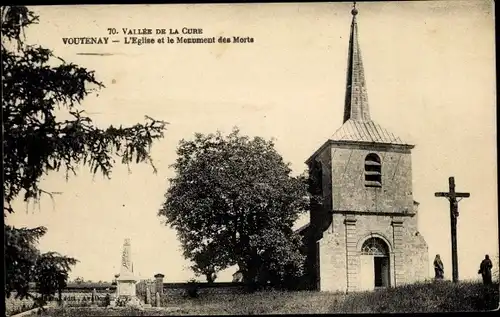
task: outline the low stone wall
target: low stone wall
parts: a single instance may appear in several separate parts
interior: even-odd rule
[[[92,283],[83,283],[81,284],[69,284],[61,293],[61,297],[63,301],[63,305],[69,307],[88,307],[94,304],[98,306],[104,307],[108,301],[105,296],[108,295],[110,300],[114,298],[116,291],[116,285]],[[38,294],[36,287],[32,287],[33,294]],[[59,295],[57,293],[52,297],[56,302]],[[95,288],[95,293],[94,302],[92,302],[92,295]]]
[[[187,293],[190,288],[197,288],[199,296],[203,296],[221,294],[228,294],[243,293],[245,289],[245,284],[241,283],[223,282],[216,282],[212,283],[163,283],[163,295],[167,297],[182,297],[187,296]]]
[[[91,295],[92,291],[93,293],[93,288],[88,288],[70,289],[67,288],[63,290],[63,294],[67,293],[68,294],[78,293],[77,294],[83,293]],[[107,288],[105,289],[96,289],[96,292],[99,294],[112,294],[116,292],[116,288]]]
[[[140,299],[145,300],[146,298],[147,290],[148,288],[153,302],[157,291],[163,297],[183,297],[188,296],[188,291],[191,289],[196,289],[198,294],[201,296],[212,294],[230,294],[243,292],[245,284],[241,283],[227,282],[220,282],[208,283],[204,282],[184,283],[163,283],[163,281],[151,281],[143,280],[136,285],[137,294]]]

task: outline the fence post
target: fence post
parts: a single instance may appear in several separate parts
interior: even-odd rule
[[[156,307],[161,307],[161,297],[159,293],[157,291],[156,293]]]
[[[160,273],[159,273],[155,275],[154,274],[155,282],[155,291],[161,295],[163,295],[163,283],[164,275]]]
[[[97,307],[97,293],[95,288],[93,288],[91,298],[91,307]]]

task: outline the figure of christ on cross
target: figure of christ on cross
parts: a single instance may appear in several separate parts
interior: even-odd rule
[[[452,270],[453,282],[458,282],[458,266],[457,243],[457,235],[456,231],[458,212],[458,202],[457,198],[461,198],[461,199],[470,197],[470,193],[461,193],[455,191],[455,182],[454,177],[449,177],[449,192],[436,192],[434,197],[445,197],[449,200],[450,204],[451,233],[452,255]]]

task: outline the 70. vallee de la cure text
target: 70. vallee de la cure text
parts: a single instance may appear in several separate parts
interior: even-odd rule
[[[123,41],[124,44],[133,44],[137,45],[150,44],[201,44],[224,43],[254,43],[254,38],[247,36],[232,36],[228,37],[224,36],[214,37],[215,36],[209,37],[203,36],[203,29],[199,28],[187,28],[185,27],[181,29],[155,29],[155,33],[152,29],[134,29],[122,28],[122,33],[124,34]],[[62,39],[64,44],[75,45],[120,43],[121,41],[115,38],[105,37],[66,37]],[[107,28],[109,35],[117,35],[119,32],[114,28]],[[154,38],[150,35],[173,35]]]

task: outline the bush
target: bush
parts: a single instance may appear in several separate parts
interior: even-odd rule
[[[129,300],[129,298],[125,296],[121,296],[117,298],[115,302],[117,307],[125,307],[127,304]]]
[[[105,298],[104,296],[104,307],[108,307],[110,305],[111,301],[110,295],[109,294],[106,294]]]
[[[186,291],[186,293],[187,297],[192,298],[198,298],[199,296],[199,287],[196,281],[194,279],[189,281],[188,280],[188,285]]]

